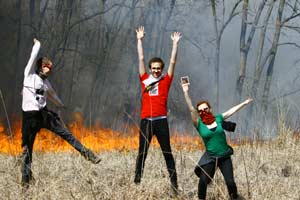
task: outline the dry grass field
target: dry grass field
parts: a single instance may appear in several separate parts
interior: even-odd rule
[[[63,153],[47,153],[35,152],[33,156],[33,170],[36,181],[27,191],[23,191],[20,182],[20,169],[16,157],[0,153],[0,199],[76,199],[80,200],[101,199],[119,200],[136,199],[197,199],[197,191],[198,179],[193,172],[195,165],[203,152],[199,150],[179,150],[173,149],[177,167],[180,192],[179,196],[175,198],[170,195],[170,187],[165,164],[162,154],[158,148],[151,147],[147,158],[144,176],[140,185],[133,184],[133,178],[135,163],[136,151],[114,151],[99,153],[103,160],[97,166],[85,161],[77,152]],[[234,148],[235,152],[233,157],[234,171],[239,192],[245,199],[262,200],[300,200],[300,141],[293,139],[289,130],[284,130],[284,132],[274,140],[266,142],[257,142],[241,145]],[[221,174],[218,169],[213,183],[209,185],[207,199],[216,200],[228,199],[226,187]]]

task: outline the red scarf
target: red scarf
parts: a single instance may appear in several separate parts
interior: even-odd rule
[[[202,121],[205,125],[209,125],[213,123],[215,120],[215,116],[210,112],[202,111],[200,115]]]

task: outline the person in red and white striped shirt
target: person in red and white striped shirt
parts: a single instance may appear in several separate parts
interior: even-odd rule
[[[173,44],[170,62],[166,75],[162,74],[164,67],[164,63],[162,59],[157,57],[150,59],[149,64],[150,74],[146,73],[142,43],[145,33],[143,25],[136,30],[137,38],[137,44],[139,64],[139,71],[142,93],[142,99],[141,118],[139,142],[139,150],[137,158],[134,182],[138,185],[140,183],[149,146],[153,135],[156,135],[158,141],[162,150],[166,163],[171,183],[171,189],[176,195],[178,189],[177,180],[177,176],[174,159],[172,153],[170,143],[169,130],[167,118],[167,100],[169,91],[173,77],[177,54],[177,48],[181,35],[178,31],[171,34],[171,37]]]

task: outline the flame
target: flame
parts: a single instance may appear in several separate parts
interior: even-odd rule
[[[68,124],[68,128],[79,141],[87,147],[96,152],[111,151],[111,150],[126,151],[134,150],[138,149],[139,139],[139,127],[132,126],[128,125],[124,128],[124,132],[116,131],[109,129],[102,128],[100,124],[97,124],[89,128],[84,125],[84,119],[80,113],[74,113],[74,120]],[[65,152],[74,151],[73,147],[66,142],[61,138],[50,131],[41,128],[41,131],[37,134],[34,145],[34,151],[47,152]],[[22,153],[21,143],[22,139],[21,126],[21,120],[18,120],[13,123],[12,129],[13,133],[13,137],[6,133],[4,125],[0,123],[0,153],[15,155]],[[191,136],[184,133],[177,132],[172,134],[170,138],[172,147],[178,150],[182,149],[191,150],[203,149],[203,145],[199,136]],[[151,146],[159,147],[159,143],[154,136]]]

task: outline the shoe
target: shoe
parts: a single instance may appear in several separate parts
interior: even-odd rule
[[[140,175],[136,175],[134,179],[134,183],[137,185],[141,183],[141,176]]]
[[[238,195],[237,198],[232,198],[232,200],[246,200],[246,198],[242,197],[244,196]]]
[[[33,176],[31,171],[29,178],[29,183],[30,185],[34,185],[36,182],[35,178]]]
[[[21,185],[23,188],[29,188],[29,185],[34,185],[36,181],[32,174],[32,173],[31,169],[28,175],[26,175],[22,176]]]
[[[177,183],[173,183],[172,181],[171,186],[171,196],[174,197],[178,196],[179,192]]]
[[[26,177],[22,178],[21,184],[22,188],[22,192],[26,192],[29,188],[30,185],[34,185],[35,184],[35,180],[33,176],[29,176],[31,177]]]
[[[91,150],[87,149],[85,150],[81,153],[83,157],[87,160],[92,162],[94,164],[98,164],[101,160],[101,158],[100,158],[94,154]]]
[[[29,187],[29,183],[25,182],[22,181],[21,183],[22,189],[22,193],[26,193],[28,191]]]

